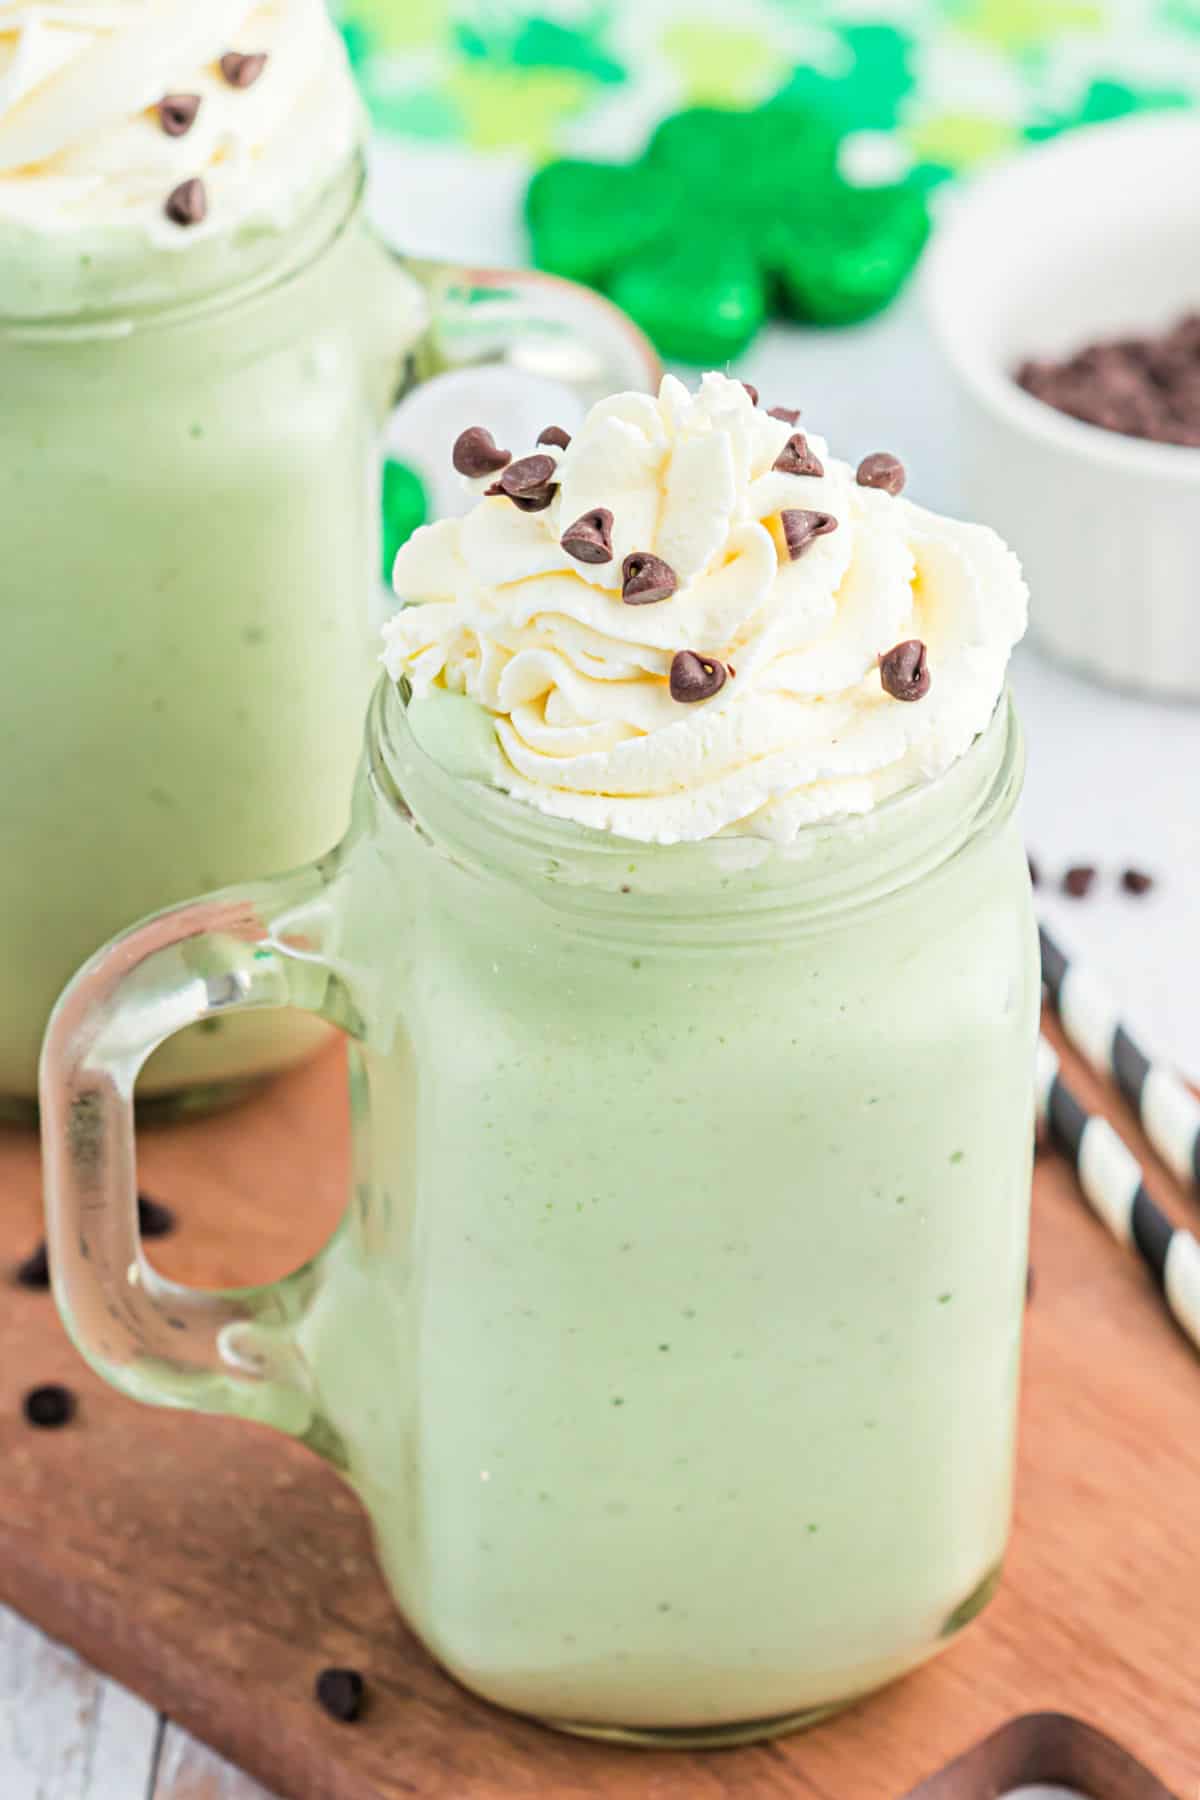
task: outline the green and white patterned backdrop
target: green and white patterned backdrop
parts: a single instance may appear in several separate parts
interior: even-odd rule
[[[750,106],[784,89],[820,108],[840,130],[887,133],[890,160],[930,184],[1028,140],[1042,138],[1077,124],[1143,109],[1188,106],[1200,98],[1200,0],[738,0],[737,5],[693,0],[339,0],[344,33],[376,124],[383,133],[486,152],[517,152],[536,161],[559,155],[627,157],[636,154],[661,116],[697,102]]]

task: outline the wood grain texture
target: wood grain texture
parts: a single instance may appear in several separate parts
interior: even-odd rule
[[[404,1629],[377,1574],[359,1505],[326,1466],[263,1429],[136,1408],[90,1377],[64,1339],[47,1296],[9,1289],[0,1312],[0,1461],[7,1491],[0,1519],[0,1596],[291,1800],[519,1800],[524,1797],[643,1800],[894,1800],[1018,1713],[1060,1710],[1100,1724],[1187,1800],[1200,1782],[1200,1561],[1200,1365],[1161,1310],[1135,1260],[1115,1247],[1076,1196],[1066,1166],[1051,1159],[1038,1170],[1017,1528],[1004,1587],[988,1612],[940,1661],[804,1737],[720,1755],[645,1754],[567,1741],[473,1701],[438,1671]],[[143,1137],[142,1183],[180,1210],[180,1233],[154,1247],[156,1260],[177,1278],[216,1284],[276,1277],[324,1239],[341,1209],[346,1167],[344,1086],[336,1050],[231,1116]],[[36,1145],[16,1132],[0,1140],[1,1231],[11,1263],[40,1235]],[[359,1665],[371,1683],[370,1713],[354,1728],[329,1721],[310,1699],[314,1673],[329,1661]],[[19,1416],[22,1390],[47,1378],[71,1381],[83,1397],[78,1423],[61,1433],[31,1433]],[[1083,1099],[1098,1104],[1098,1087],[1069,1056],[1064,1062]],[[1112,1104],[1120,1126],[1154,1166],[1128,1115]],[[1185,1204],[1157,1183],[1178,1217]]]

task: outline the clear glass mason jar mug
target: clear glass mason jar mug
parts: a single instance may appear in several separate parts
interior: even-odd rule
[[[200,901],[145,923],[93,960],[63,997],[47,1037],[41,1090],[52,1260],[59,1306],[78,1346],[101,1373],[136,1399],[269,1421],[329,1458],[362,1497],[395,1599],[435,1658],[488,1700],[564,1728],[634,1741],[720,1745],[805,1724],[922,1662],[975,1615],[995,1587],[1008,1532],[1032,1155],[1032,1069],[1040,984],[1027,869],[1013,810],[1023,771],[1018,729],[1007,701],[973,749],[944,777],[859,819],[810,828],[791,852],[745,837],[661,849],[566,826],[441,770],[417,746],[395,688],[375,696],[350,837],[316,867]],[[172,1287],[146,1266],[137,1239],[131,1092],[139,1066],[167,1034],[206,1018],[303,1007],[349,1034],[356,1166],[352,1202],[329,1247],[290,1281],[217,1295]]]
[[[143,270],[84,267],[51,292],[22,288],[35,317],[0,317],[0,540],[4,544],[0,733],[8,776],[0,806],[0,1106],[33,1102],[41,1036],[55,997],[82,959],[129,920],[208,888],[293,865],[326,849],[345,829],[365,708],[376,668],[373,596],[380,595],[379,434],[394,403],[422,376],[459,363],[504,359],[551,370],[587,396],[656,378],[650,347],[606,301],[543,276],[404,265],[366,227],[362,160],[355,156],[288,230],[212,239],[176,255],[160,250]],[[141,1092],[174,1091],[249,1077],[300,1055],[315,1037],[312,1022],[260,1016],[188,1036],[155,1061]]]

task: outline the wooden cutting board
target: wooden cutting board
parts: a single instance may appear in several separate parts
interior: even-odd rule
[[[938,1662],[806,1736],[717,1755],[630,1752],[566,1740],[474,1701],[432,1665],[398,1620],[376,1569],[359,1505],[331,1471],[298,1447],[258,1427],[143,1409],[111,1392],[86,1371],[62,1335],[49,1295],[0,1286],[0,1597],[292,1800],[515,1800],[519,1795],[637,1800],[768,1800],[896,1800],[1016,1714],[1060,1710],[1088,1720],[1125,1743],[1182,1800],[1194,1800],[1200,1774],[1200,1360],[1176,1333],[1138,1267],[1084,1210],[1063,1162],[1047,1159],[1038,1167],[1016,1536],[1001,1593],[983,1618]],[[142,1136],[141,1184],[179,1212],[179,1231],[150,1249],[168,1275],[222,1286],[276,1278],[313,1251],[336,1223],[346,1186],[346,1116],[340,1051],[334,1050],[232,1114]],[[38,1154],[31,1135],[0,1132],[0,1267],[10,1269],[40,1236]],[[370,1681],[370,1712],[353,1727],[328,1720],[310,1698],[315,1672],[329,1663],[359,1666]],[[78,1421],[63,1432],[33,1432],[20,1415],[24,1391],[48,1380],[68,1381],[82,1397]],[[1178,1219],[1200,1211],[1157,1173],[1156,1192]],[[1076,1087],[1095,1105],[1101,1091],[1066,1057]],[[1129,1115],[1113,1103],[1108,1110],[1149,1161]]]

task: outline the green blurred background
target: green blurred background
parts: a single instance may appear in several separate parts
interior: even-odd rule
[[[560,154],[629,156],[639,151],[658,117],[698,101],[751,106],[784,88],[824,109],[841,129],[884,133],[894,140],[896,157],[930,183],[1009,149],[1080,123],[1147,108],[1188,105],[1200,95],[1200,0],[826,0],[740,0],[736,7],[675,0],[341,0],[339,16],[376,124],[381,131],[431,143],[459,144],[483,155],[516,151],[536,161]]]

